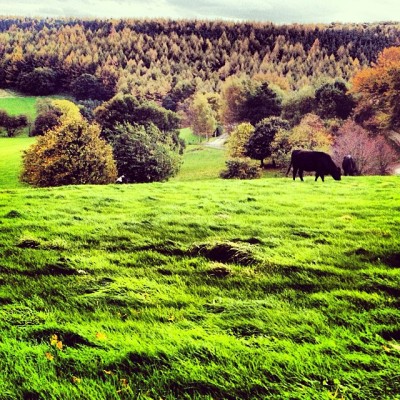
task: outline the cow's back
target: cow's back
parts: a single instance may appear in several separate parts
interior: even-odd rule
[[[321,169],[325,169],[329,167],[329,162],[330,156],[322,152],[314,151],[299,150],[295,150],[292,154],[293,166],[301,169],[307,171],[316,171]],[[326,156],[328,156],[328,160]]]

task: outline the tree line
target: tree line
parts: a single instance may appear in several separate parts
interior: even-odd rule
[[[240,23],[216,21],[127,20],[25,19],[0,19],[0,85],[36,95],[70,93],[80,105],[80,114],[90,125],[94,122],[100,126],[100,138],[112,146],[118,173],[128,177],[131,182],[161,180],[176,173],[179,163],[179,154],[182,148],[175,130],[179,126],[191,125],[196,134],[206,136],[226,130],[231,133],[231,145],[240,136],[242,148],[231,153],[259,160],[262,167],[266,158],[271,157],[274,165],[286,159],[290,146],[326,149],[334,143],[337,135],[342,135],[346,120],[350,119],[370,135],[382,135],[387,138],[390,132],[399,128],[397,94],[400,59],[398,48],[389,46],[398,42],[399,26],[395,24],[366,24],[296,25],[278,26],[268,23]],[[57,107],[45,107],[39,112],[32,134],[41,135],[61,130],[63,112]],[[128,168],[132,158],[140,151],[159,155],[155,164],[164,159],[165,176],[160,171],[145,178],[148,171],[142,168],[142,179]],[[23,120],[15,120],[4,114],[0,121],[10,137],[23,126]],[[167,147],[149,149],[158,141]],[[141,141],[148,150],[137,145]]]
[[[0,21],[0,87],[12,87],[31,94],[45,95],[53,93],[68,92],[80,98],[107,100],[117,93],[123,93],[169,103],[171,107],[176,107],[196,90],[219,91],[222,82],[229,76],[243,74],[253,77],[258,74],[266,74],[286,90],[296,90],[306,85],[313,84],[322,77],[339,78],[347,81],[358,71],[377,59],[378,52],[397,43],[399,35],[399,25],[389,24],[278,25],[257,22],[239,23],[221,21],[119,20],[52,19],[8,18],[2,17]]]

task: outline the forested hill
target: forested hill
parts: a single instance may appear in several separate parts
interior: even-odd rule
[[[107,98],[119,91],[161,100],[168,94],[176,94],[185,84],[193,90],[204,87],[208,91],[218,90],[221,82],[229,76],[244,72],[251,77],[258,74],[266,74],[272,82],[287,90],[295,90],[325,76],[348,80],[354,73],[375,60],[377,55],[383,48],[400,44],[400,24],[388,23],[377,24],[283,25],[274,25],[270,23],[239,23],[219,21],[126,20],[34,19],[21,18],[17,19],[1,18],[0,23],[0,85],[26,91],[61,92],[70,91],[76,79],[88,73],[103,87],[97,93]],[[41,74],[45,76],[43,87],[39,85]],[[38,68],[35,78],[31,75]]]

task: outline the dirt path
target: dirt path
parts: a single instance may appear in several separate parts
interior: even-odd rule
[[[222,149],[225,147],[225,143],[228,137],[228,135],[226,134],[222,134],[222,135],[210,141],[204,143],[204,146],[210,147],[218,149]]]

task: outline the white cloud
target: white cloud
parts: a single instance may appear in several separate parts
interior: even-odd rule
[[[252,0],[241,1],[221,0],[198,0],[190,2],[186,0],[148,0],[144,2],[139,0],[15,0],[0,0],[0,13],[4,15],[39,16],[66,16],[110,18],[143,18],[147,17],[184,18],[199,18],[257,20],[271,21],[279,23],[302,22],[368,22],[388,20],[400,20],[400,2],[396,0],[349,0],[333,0],[329,1],[313,0]]]

